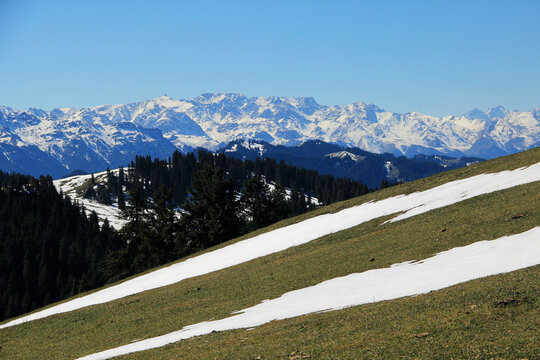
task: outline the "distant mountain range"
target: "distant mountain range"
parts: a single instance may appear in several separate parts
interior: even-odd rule
[[[509,111],[500,106],[485,111],[475,110],[461,116],[447,116],[440,118],[415,112],[401,114],[385,111],[372,104],[358,103],[341,106],[326,106],[318,104],[313,98],[273,97],[247,97],[237,94],[204,94],[192,100],[176,100],[164,95],[155,99],[123,105],[106,105],[88,108],[59,108],[48,111],[32,108],[22,112],[0,105],[0,169],[38,175],[47,173],[57,177],[78,169],[90,172],[102,171],[106,166],[113,168],[128,162],[137,154],[166,158],[176,149],[186,152],[200,146],[214,151],[237,139],[258,139],[273,145],[295,146],[310,140],[317,139],[347,147],[357,147],[373,153],[388,153],[410,157],[417,155],[473,156],[487,159],[536,147],[540,144],[540,108],[529,111]]]
[[[444,171],[470,165],[484,159],[469,157],[454,158],[441,155],[415,155],[412,159],[404,156],[397,157],[391,153],[377,154],[368,152],[358,148],[347,148],[317,140],[308,141],[298,146],[288,147],[280,145],[273,145],[260,140],[251,141],[237,140],[218,150],[230,156],[242,159],[254,160],[258,158],[271,158],[297,166],[315,170],[321,174],[326,174],[338,177],[346,177],[363,183],[373,188],[380,186],[383,179],[391,183],[403,181],[409,181],[429,176]]]

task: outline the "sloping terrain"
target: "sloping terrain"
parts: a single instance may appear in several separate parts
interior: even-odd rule
[[[187,326],[175,332],[125,345],[81,358],[82,359],[106,359],[111,357],[160,347],[196,336],[234,329],[251,329],[275,320],[281,320],[319,312],[340,310],[352,306],[427,293],[470,280],[512,271],[539,264],[536,252],[539,248],[537,241],[540,236],[540,227],[536,227],[526,232],[489,241],[483,241],[442,252],[433,257],[419,261],[414,261],[393,265],[389,268],[377,269],[328,280],[313,286],[289,292],[276,299],[266,300],[259,304],[233,313],[230,317],[218,320],[207,321]]]
[[[369,152],[411,156],[418,154],[479,157],[488,159],[525,150],[540,145],[540,113],[538,109],[527,111],[511,111],[499,106],[484,112],[477,110],[461,115],[438,117],[412,112],[401,114],[384,110],[374,105],[360,102],[341,106],[327,106],[318,104],[313,98],[273,97],[248,97],[238,94],[204,94],[192,100],[179,100],[164,96],[140,102],[120,105],[105,105],[88,108],[60,108],[47,111],[33,108],[21,111],[0,105],[0,148],[4,154],[0,159],[0,169],[15,168],[13,159],[19,159],[17,166],[35,176],[31,158],[51,159],[51,176],[58,177],[78,169],[88,172],[100,171],[107,167],[114,168],[127,163],[137,154],[164,158],[177,148],[184,152],[199,147],[214,150],[234,139],[260,139],[275,145],[297,145],[306,141],[318,139],[348,147],[358,147]],[[21,148],[21,154],[15,154],[17,148]],[[66,170],[58,170],[59,163]]]
[[[265,299],[275,299],[289,292],[317,285],[321,282],[370,270],[380,271],[394,264],[418,260],[417,267],[438,253],[484,240],[493,240],[530,231],[540,224],[540,187],[538,165],[526,168],[533,174],[528,182],[523,175],[521,185],[506,180],[494,181],[494,175],[475,178],[486,182],[475,187],[482,190],[468,197],[470,177],[477,175],[519,168],[539,163],[540,150],[534,150],[441,174],[326,207],[303,216],[283,221],[257,232],[261,234],[295,223],[299,227],[305,219],[332,213],[339,218],[340,210],[350,213],[356,205],[372,207],[380,203],[387,203],[393,211],[374,213],[372,217],[322,234],[314,240],[203,275],[184,279],[176,283],[112,301],[2,329],[0,333],[3,354],[13,358],[72,358],[128,344],[134,341],[164,335],[192,324],[230,317],[232,312],[253,307]],[[306,355],[315,358],[394,358],[404,355],[412,357],[531,357],[538,352],[538,323],[539,267],[535,266],[519,271],[476,280],[422,295],[271,322],[249,331],[235,330],[187,339],[159,349],[127,355],[136,358],[301,358]],[[430,189],[451,187],[449,182],[460,180],[462,198],[452,202],[448,194],[439,190],[438,206],[422,206]],[[533,262],[523,262],[522,267],[540,263],[538,240],[534,232],[528,254]],[[233,243],[238,245],[258,234],[250,234],[219,247],[224,250]],[[408,200],[416,197],[422,200],[407,208]],[[396,212],[409,211],[408,216],[402,216],[396,222]],[[474,278],[465,276],[454,284]],[[209,249],[207,256],[217,250]]]

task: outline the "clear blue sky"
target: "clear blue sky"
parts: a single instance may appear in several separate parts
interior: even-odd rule
[[[510,109],[529,110],[540,105],[540,0],[488,1],[229,1],[122,1],[0,0],[0,104],[22,109],[32,106],[47,109],[64,106],[78,107],[138,101],[166,94],[176,98],[190,99],[204,92],[238,92],[250,96],[312,96],[323,105],[344,104],[356,101],[372,102],[388,110],[397,112],[418,111],[435,115],[463,113],[475,107],[483,109],[500,104]]]

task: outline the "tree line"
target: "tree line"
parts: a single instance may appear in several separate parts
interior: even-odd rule
[[[50,177],[34,178],[30,176],[0,172],[0,288],[5,289],[0,296],[0,320],[16,316],[51,303],[123,278],[207,248],[288,217],[302,213],[314,208],[311,198],[316,197],[324,204],[361,195],[370,191],[364,184],[346,179],[338,179],[269,159],[250,161],[244,161],[201,150],[196,153],[183,154],[176,152],[167,160],[138,156],[126,168],[120,167],[117,172],[107,169],[105,182],[97,182],[93,175],[81,189],[83,196],[111,205],[117,205],[128,222],[120,231],[113,230],[106,220],[101,226],[95,213],[86,215],[83,207],[57,191]],[[283,186],[290,188],[288,194]]]
[[[108,281],[105,272],[105,260],[108,254],[122,247],[121,239],[117,237],[106,221],[100,228],[96,214],[86,216],[82,207],[56,191],[51,177],[42,177],[38,179],[20,174],[8,174],[0,171],[0,259],[0,320],[7,319],[79,293],[104,285]]]
[[[272,188],[258,175],[253,175],[244,181],[241,191],[237,191],[231,178],[220,167],[207,165],[195,173],[179,213],[172,191],[162,184],[149,199],[143,190],[144,181],[131,187],[127,195],[128,200],[122,212],[128,221],[119,232],[125,246],[115,252],[107,261],[107,273],[110,279],[116,280],[174,260],[218,244],[259,228],[264,227],[290,216],[293,208],[291,199],[287,199],[285,189],[278,184]],[[301,206],[309,208],[305,199]]]
[[[168,160],[153,159],[149,156],[138,156],[128,165],[127,170],[121,167],[118,175],[107,171],[107,182],[95,193],[87,194],[91,196],[97,196],[98,201],[108,203],[110,196],[121,196],[120,189],[125,185],[127,190],[136,185],[140,185],[144,194],[150,197],[162,184],[173,192],[173,201],[180,204],[186,199],[194,175],[207,165],[219,167],[226,173],[233,183],[234,188],[240,191],[243,187],[245,180],[255,174],[261,176],[268,183],[275,183],[292,190],[289,196],[301,203],[300,194],[305,194],[309,197],[316,197],[320,204],[329,204],[365,194],[373,190],[362,183],[345,178],[336,178],[330,175],[321,175],[316,171],[298,167],[288,164],[283,161],[278,162],[269,158],[252,160],[242,160],[227,156],[223,153],[215,154],[202,149],[195,152],[183,154],[176,150]],[[294,207],[292,215],[296,215],[305,212],[305,207]],[[126,199],[117,199],[124,204]]]
[[[110,278],[116,280],[218,244],[285,218],[303,213],[316,207],[312,200],[314,196],[328,203],[364,194],[370,191],[364,184],[346,179],[337,179],[328,175],[322,176],[315,171],[300,168],[270,159],[252,161],[229,158],[224,154],[216,154],[203,150],[193,153],[183,154],[177,151],[167,160],[153,159],[148,156],[137,156],[126,169],[122,167],[114,172],[107,170],[106,179],[101,185],[91,180],[85,191],[86,196],[93,196],[99,201],[110,204],[114,199],[128,222],[119,233],[125,246],[117,251],[107,264],[107,273]],[[291,188],[287,194],[284,186]]]

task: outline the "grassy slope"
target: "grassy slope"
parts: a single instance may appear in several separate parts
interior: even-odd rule
[[[382,226],[383,218],[322,238],[310,243],[227,269],[108,303],[0,330],[0,358],[71,358],[125,344],[133,340],[165,334],[197,322],[229,316],[232,311],[255,305],[263,299],[276,297],[285,292],[312,285],[334,277],[381,267],[408,260],[424,258],[453,247],[524,231],[540,224],[540,183],[537,182],[473,199],[399,222]],[[518,358],[531,358],[540,353],[540,319],[538,315],[540,288],[540,265],[529,269],[470,282],[425,295],[354,307],[344,310],[273,322],[251,331],[241,330],[212,334],[187,340],[159,349],[129,355],[125,358],[256,358],[287,358],[307,354],[314,358]],[[430,188],[449,181],[481,173],[511,169],[540,161],[540,148],[527,152],[438,175],[330,206],[294,219],[289,219],[269,228],[277,227],[325,212],[334,211],[370,200]],[[515,213],[525,213],[524,217],[507,220]],[[431,335],[419,338],[414,335],[426,332]]]

